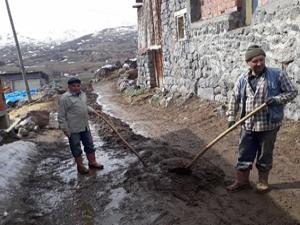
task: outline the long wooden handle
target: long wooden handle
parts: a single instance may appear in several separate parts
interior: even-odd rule
[[[237,127],[246,120],[255,114],[259,111],[266,107],[268,105],[265,103],[263,104],[248,114],[238,121],[232,126],[219,135],[218,137],[213,140],[207,145],[205,147],[198,155],[196,155],[186,167],[186,169],[190,168],[198,158],[205,154],[208,149],[210,148],[221,139],[226,135],[236,128]]]
[[[108,124],[109,126],[119,137],[128,147],[137,157],[140,160],[144,167],[147,167],[145,162],[143,161],[141,157],[135,150],[121,135],[111,123],[102,115],[96,111],[95,110],[95,114],[98,116]]]

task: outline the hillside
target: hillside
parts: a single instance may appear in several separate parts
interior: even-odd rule
[[[47,43],[31,41],[29,38],[27,42],[21,43],[21,49],[23,56],[25,66],[28,71],[33,70],[41,70],[53,76],[60,76],[64,74],[77,74],[85,76],[93,74],[96,69],[107,63],[114,63],[117,61],[123,61],[128,58],[132,58],[136,56],[137,40],[137,29],[133,26],[123,27],[105,29],[98,32],[86,35],[76,39],[58,44],[54,42]],[[18,57],[14,46],[9,45],[1,48],[0,59],[0,71],[13,71],[18,70]]]

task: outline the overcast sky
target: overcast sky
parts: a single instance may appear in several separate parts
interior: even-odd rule
[[[105,28],[126,25],[136,25],[136,10],[132,6],[135,1],[133,0],[9,0],[9,2],[16,29],[19,34],[39,39],[50,35],[54,38],[65,31],[70,31],[74,30],[78,31],[81,35]],[[7,33],[11,33],[11,30],[6,9],[5,0],[1,0],[0,7],[0,35]]]

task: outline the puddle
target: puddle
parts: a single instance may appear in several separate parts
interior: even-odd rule
[[[97,127],[98,126],[94,124],[90,124],[90,127],[95,147],[96,151],[96,157],[99,162],[104,165],[104,170],[103,170],[96,174],[99,176],[105,175],[117,170],[122,169],[126,167],[131,163],[135,162],[137,159],[133,156],[130,155],[126,152],[124,152],[124,155],[120,155],[120,153],[116,153],[113,151],[108,152],[102,149],[103,144],[104,144],[97,132],[98,131]],[[123,150],[126,151],[125,149]]]
[[[105,224],[110,225],[110,224],[114,225],[116,224],[120,224],[121,219],[124,218],[125,215],[122,213],[122,209],[120,209],[120,205],[124,199],[124,198],[128,196],[128,195],[125,189],[121,187],[111,190],[111,194],[110,194],[109,198],[111,202],[105,207],[104,212],[103,218],[101,222],[101,224]]]
[[[128,124],[128,125],[132,130],[134,133],[147,137],[149,136],[148,132],[147,132],[143,130],[141,125],[135,122],[133,122],[129,120],[123,119],[127,117],[126,116],[127,112],[122,109],[122,108],[115,104],[110,103],[112,102],[107,102],[107,99],[105,98],[110,97],[114,95],[104,95],[101,93],[97,93],[98,97],[97,98],[97,103],[102,106],[102,111],[108,115],[112,117],[115,117],[122,121],[124,123]]]
[[[75,164],[73,160],[74,159],[69,159],[71,160],[65,160],[61,162],[62,165],[58,168],[54,174],[55,175],[59,176],[65,184],[70,184],[74,185],[77,184],[77,180],[78,176],[77,170],[75,168]]]
[[[116,225],[120,224],[121,219],[125,216],[124,215],[120,213],[116,213],[116,212],[112,214],[107,216],[103,219],[101,220],[101,224],[106,225]]]
[[[56,208],[62,201],[67,195],[63,192],[59,192],[58,190],[48,190],[46,193],[45,190],[37,190],[37,193],[41,192],[40,193],[39,198],[36,198],[35,200],[40,209],[42,209],[42,214],[46,213],[50,213],[54,210],[56,209]]]
[[[102,111],[107,114],[111,116],[114,116],[115,114],[115,112],[121,112],[123,111],[122,108],[116,105],[113,105],[113,108],[112,105],[113,104],[106,103],[105,99],[108,97],[113,97],[113,95],[104,95],[100,93],[97,93],[98,97],[97,98],[97,103],[102,106]]]
[[[77,173],[76,166],[68,145],[63,145],[57,141],[49,146],[41,147],[37,162],[35,171],[24,184],[24,188],[20,190],[14,200],[14,205],[8,209],[3,209],[10,213],[5,220],[10,221],[6,224],[15,224],[19,219],[23,221],[22,224],[30,224],[33,220],[35,224],[77,224],[76,221],[86,225],[101,224],[106,225],[119,224],[125,217],[122,208],[129,194],[120,184],[126,178],[125,174],[131,163],[138,161],[136,156],[132,154],[122,147],[111,146],[110,149],[105,142],[105,147],[101,138],[98,134],[98,125],[90,123],[90,127],[95,147],[97,160],[104,165],[104,170],[99,171],[93,170],[89,176],[83,176]],[[88,163],[84,153],[83,156],[86,167]],[[67,138],[62,141],[68,143]]]
[[[111,190],[111,195],[108,197],[112,200],[111,201],[105,208],[105,210],[108,210],[114,208],[119,208],[120,202],[128,195],[125,189],[121,187],[116,189]]]

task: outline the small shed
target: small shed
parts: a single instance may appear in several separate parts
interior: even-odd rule
[[[3,82],[3,84],[5,88],[9,87],[13,91],[19,91],[26,90],[24,81],[23,80],[22,73],[20,72],[7,72],[9,73],[4,73],[0,74],[0,78]],[[36,71],[38,72],[26,72],[26,75],[28,83],[30,89],[39,89],[43,86],[49,82],[49,76],[45,73],[41,71]]]

